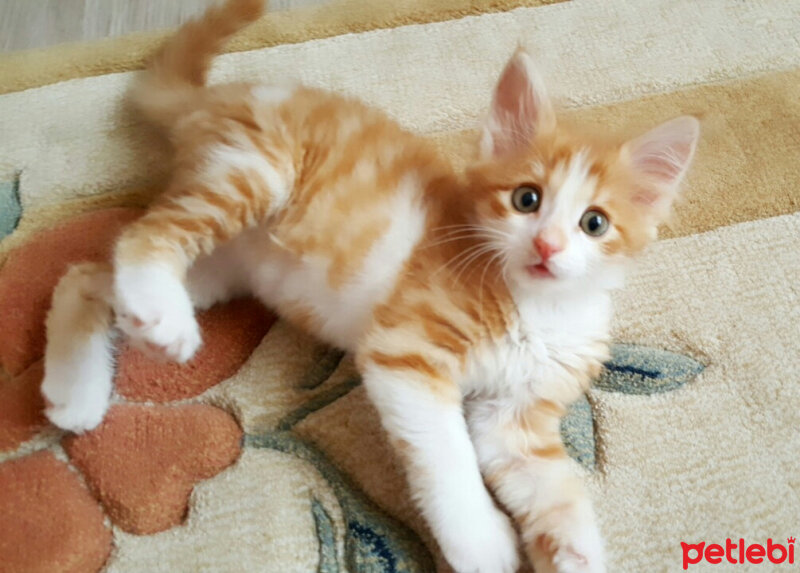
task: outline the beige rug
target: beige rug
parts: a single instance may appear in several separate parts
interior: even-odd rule
[[[461,162],[498,70],[519,41],[533,50],[572,118],[599,128],[641,127],[683,112],[703,117],[703,140],[674,222],[644,257],[617,302],[614,357],[595,390],[573,412],[562,430],[590,483],[609,551],[609,572],[682,572],[684,543],[783,543],[800,532],[800,231],[800,4],[795,0],[675,0],[531,2],[408,1],[389,8],[343,0],[290,21],[273,14],[245,35],[215,66],[213,79],[290,79],[355,94],[436,139]],[[112,536],[86,550],[81,570],[133,571],[429,571],[445,565],[409,499],[401,476],[349,360],[278,321],[264,337],[255,322],[239,340],[225,338],[234,317],[253,313],[240,307],[208,318],[208,331],[217,333],[210,357],[193,371],[161,371],[134,361],[119,377],[129,385],[119,392],[119,414],[94,437],[66,443],[31,413],[30,431],[0,429],[0,486],[13,478],[30,504],[42,503],[24,485],[51,467],[31,452],[44,449],[81,474],[71,494],[87,516],[82,526],[98,540],[110,529]],[[107,244],[119,222],[136,214],[104,208],[142,206],[164,181],[163,149],[120,102],[152,39],[121,39],[94,53],[83,45],[65,50],[72,63],[51,51],[4,61],[0,71],[0,207],[8,235],[0,244],[0,293],[7,293],[0,322],[0,395],[37,383],[35,322],[15,311],[27,302],[23,271],[90,228]],[[173,423],[204,463],[147,467],[155,485],[132,485],[111,453],[98,462],[96,451],[111,452],[118,427],[146,428],[161,416],[131,404],[191,420],[202,411],[180,410],[196,403],[236,421],[243,433],[241,444],[224,420],[206,433],[192,422]],[[708,563],[689,564],[689,571],[792,571],[792,565]],[[0,563],[22,551],[3,543],[4,514],[23,503],[0,495]],[[177,479],[184,489],[173,518],[159,514],[169,497]],[[167,451],[159,438],[119,442],[137,451]],[[68,491],[56,470],[36,491]],[[49,236],[38,232],[86,212],[93,214]],[[76,248],[61,257],[104,255]],[[12,293],[20,293],[18,306],[9,307]],[[177,394],[171,383],[193,390]]]

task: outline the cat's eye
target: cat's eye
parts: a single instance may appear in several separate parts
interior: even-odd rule
[[[541,189],[533,185],[524,185],[515,189],[511,196],[511,201],[514,208],[521,213],[532,213],[539,209],[541,201]]]
[[[583,215],[580,221],[580,228],[587,234],[594,237],[598,237],[604,234],[609,229],[609,221],[606,215],[600,211],[592,209],[588,209]]]

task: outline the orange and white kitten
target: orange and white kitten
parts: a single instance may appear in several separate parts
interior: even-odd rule
[[[507,513],[515,520],[524,550],[539,572],[604,572],[603,546],[587,493],[561,443],[558,424],[568,405],[585,392],[608,355],[610,290],[620,285],[626,262],[656,236],[656,228],[668,212],[693,155],[699,131],[696,119],[682,116],[628,142],[592,141],[561,126],[528,54],[518,50],[501,73],[482,134],[478,160],[461,175],[422,138],[354,99],[300,86],[236,84],[205,86],[207,67],[225,39],[261,13],[261,0],[231,0],[184,27],[164,49],[135,89],[134,100],[145,116],[166,129],[177,153],[170,187],[118,239],[112,266],[80,265],[65,276],[55,293],[49,319],[44,392],[50,420],[64,429],[83,432],[99,424],[108,406],[113,369],[110,336],[114,324],[136,344],[179,361],[190,360],[202,341],[193,311],[242,294],[254,294],[288,320],[355,355],[367,392],[404,467],[415,499],[450,564],[459,572],[512,572],[518,567],[518,539]]]

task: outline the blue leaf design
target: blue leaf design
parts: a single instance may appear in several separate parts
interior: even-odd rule
[[[704,365],[689,357],[668,351],[644,346],[627,344],[616,344],[611,346],[611,357],[595,383],[595,388],[609,392],[618,392],[635,395],[647,395],[675,390],[693,379],[705,369]],[[587,397],[583,396],[569,408],[561,423],[561,433],[565,448],[570,456],[586,468],[592,470],[596,464],[596,443],[594,421],[592,409]]]
[[[404,525],[385,514],[370,500],[320,452],[310,445],[287,431],[276,431],[256,436],[247,434],[244,439],[245,446],[271,449],[293,455],[313,465],[331,487],[338,500],[346,521],[345,554],[347,570],[360,573],[416,573],[431,572],[435,570],[432,558],[424,545],[414,533]]]
[[[677,389],[693,379],[704,370],[705,366],[693,359],[683,355],[659,349],[644,346],[625,344],[616,344],[611,347],[611,359],[595,383],[595,387],[605,391],[639,395],[646,395],[671,391]]]
[[[0,239],[12,233],[16,227],[20,219],[22,213],[22,209],[19,194],[19,178],[18,176],[12,181],[0,181]]]

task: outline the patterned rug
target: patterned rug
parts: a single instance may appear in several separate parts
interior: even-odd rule
[[[703,139],[675,220],[639,263],[626,288],[617,295],[613,356],[588,397],[574,406],[561,429],[578,469],[587,475],[608,547],[609,571],[626,573],[721,570],[683,550],[682,543],[783,543],[800,533],[800,288],[800,1],[788,0],[493,1],[413,0],[392,3],[339,0],[319,8],[269,15],[235,41],[214,67],[213,80],[295,80],[360,96],[437,141],[456,161],[463,162],[498,71],[520,41],[535,54],[570,117],[596,127],[637,129],[685,112],[702,117]],[[150,34],[0,58],[0,565],[0,572],[188,572],[192,571],[371,572],[448,570],[413,505],[350,359],[288,326],[252,300],[234,301],[201,314],[205,345],[194,361],[182,367],[151,362],[123,344],[118,352],[114,407],[97,431],[70,437],[45,424],[38,389],[42,374],[43,321],[54,285],[71,261],[106,259],[114,237],[164,184],[164,145],[129,112],[122,98],[136,71],[164,34]],[[762,571],[774,566],[743,560],[725,571]]]

